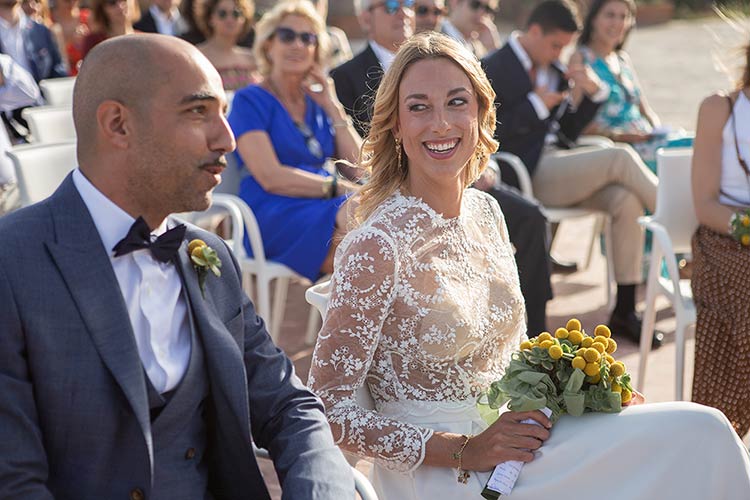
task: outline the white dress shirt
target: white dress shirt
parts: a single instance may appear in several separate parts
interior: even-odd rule
[[[376,56],[380,63],[381,67],[385,73],[390,66],[395,58],[395,53],[390,51],[384,47],[372,40],[369,40],[369,44]]]
[[[102,194],[77,168],[73,174],[73,181],[90,213],[110,259],[126,305],[132,326],[139,355],[146,373],[155,389],[161,393],[174,389],[186,372],[191,353],[191,339],[187,305],[182,293],[182,283],[174,263],[163,263],[154,259],[149,249],[138,250],[119,257],[114,257],[113,247],[126,236],[135,219]],[[164,233],[167,229],[166,219],[152,234],[152,238]]]
[[[19,20],[14,26],[4,19],[0,17],[0,38],[4,53],[8,55],[25,70],[31,72],[31,69],[28,57],[26,53],[23,36],[23,32],[27,24],[31,22],[23,12],[20,12]]]
[[[175,36],[180,34],[181,19],[181,15],[177,6],[171,9],[168,16],[161,11],[156,5],[152,5],[149,10],[155,22],[157,30],[160,34]]]

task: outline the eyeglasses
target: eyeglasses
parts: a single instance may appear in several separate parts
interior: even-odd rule
[[[491,7],[488,3],[481,2],[480,0],[473,0],[469,3],[471,8],[476,11],[482,9],[488,14],[492,15],[495,14],[495,9]]]
[[[284,27],[280,27],[275,30],[274,34],[282,43],[291,44],[298,38],[304,46],[312,46],[317,44],[318,38],[316,34],[308,32],[303,32],[299,33],[289,28]]]
[[[370,11],[381,7],[385,7],[384,8],[387,14],[392,15],[396,13],[400,9],[408,10],[413,11],[414,7],[414,0],[387,0],[385,1],[376,3],[372,5],[367,9]]]
[[[423,5],[417,5],[415,8],[415,14],[419,17],[424,17],[430,14],[430,13],[437,17],[442,16],[446,14],[445,10],[435,7],[431,8],[427,6]]]
[[[216,12],[217,17],[222,20],[227,18],[230,14],[232,18],[237,19],[241,18],[243,16],[242,12],[238,9],[234,9],[230,11],[223,9],[217,9]]]

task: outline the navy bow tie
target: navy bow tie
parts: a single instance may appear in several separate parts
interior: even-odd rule
[[[151,241],[150,229],[143,218],[140,215],[137,220],[132,225],[127,235],[115,245],[113,249],[115,257],[121,256],[137,250],[148,248],[151,252],[154,258],[162,262],[169,262],[177,253],[185,234],[186,226],[181,224],[167,231],[161,235],[155,240]]]

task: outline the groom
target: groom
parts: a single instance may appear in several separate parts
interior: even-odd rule
[[[320,401],[300,383],[288,358],[272,344],[262,321],[241,289],[239,267],[222,240],[192,226],[182,227],[169,213],[206,209],[235,143],[223,115],[226,103],[219,75],[198,50],[174,37],[147,34],[115,38],[96,47],[87,57],[75,86],[73,109],[80,165],[46,201],[0,218],[0,498],[47,499],[228,499],[269,498],[251,444],[270,450],[285,498],[353,499],[354,489],[349,467],[333,443]],[[220,278],[209,272],[202,286],[188,255],[188,242],[198,237],[216,252],[222,264]]]

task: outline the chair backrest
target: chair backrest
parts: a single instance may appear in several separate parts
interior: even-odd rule
[[[244,226],[241,208],[238,202],[238,197],[214,192],[213,197],[212,207],[220,208],[226,211],[231,223],[231,232],[228,239],[226,239],[227,243],[237,258],[239,258],[244,255],[244,249],[243,245],[244,235]]]
[[[23,110],[22,115],[27,122],[33,139],[33,143],[52,143],[76,140],[76,134],[73,121],[72,108],[69,106],[48,106],[30,107]]]
[[[658,150],[657,155],[657,172],[659,180],[657,195],[656,209],[652,219],[665,227],[670,236],[675,253],[691,253],[691,237],[699,224],[694,210],[691,183],[692,148],[670,148]]]
[[[52,194],[68,174],[77,167],[76,142],[61,143],[17,146],[7,152],[14,165],[22,207],[45,199]]]
[[[65,77],[61,78],[46,79],[39,82],[39,86],[43,94],[47,104],[55,106],[72,106],[73,90],[75,81],[75,77]]]

